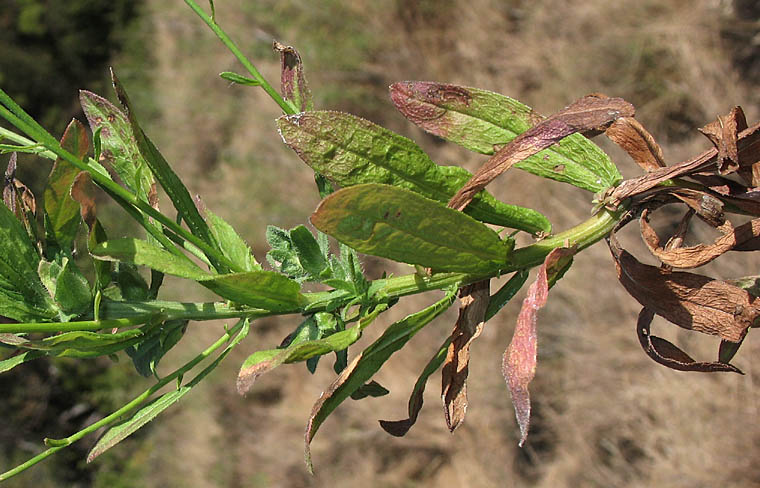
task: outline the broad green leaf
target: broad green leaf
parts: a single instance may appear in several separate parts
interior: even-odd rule
[[[313,407],[307,427],[305,439],[305,457],[308,469],[312,471],[310,448],[311,441],[324,420],[333,412],[336,407],[367,382],[377,372],[393,353],[402,348],[416,333],[449,308],[455,299],[455,292],[449,292],[446,297],[432,305],[393,324],[375,341],[350,363],[322,395]]]
[[[469,216],[446,207],[442,204],[402,188],[376,184],[365,184],[342,189],[323,200],[310,219],[314,226],[360,252],[427,267],[442,271],[454,271],[475,273],[492,271],[506,266],[513,242],[502,241],[493,230]]]
[[[21,223],[5,205],[0,205],[0,316],[4,316],[23,322],[34,322],[56,318],[58,314],[57,308],[37,274],[37,270],[40,259],[26,231]]]
[[[252,271],[261,269],[261,267],[257,262],[250,248],[229,223],[209,210],[205,208],[206,219],[211,231],[219,245],[222,254],[242,270],[247,271]]]
[[[125,89],[112,71],[112,79],[117,96],[126,110],[127,117],[140,153],[155,177],[166,192],[178,212],[186,223],[192,233],[213,248],[219,249],[218,244],[214,238],[207,224],[200,214],[190,194],[187,189],[152,142],[142,130],[139,125],[134,111],[130,103]],[[226,272],[226,266],[220,265],[213,255],[208,257],[216,269],[220,272]]]
[[[85,313],[90,309],[93,297],[91,292],[89,283],[72,260],[64,257],[62,268],[56,279],[56,285],[54,298],[62,313],[62,318],[65,322],[81,314]]]
[[[71,196],[71,188],[75,178],[80,171],[69,162],[59,158],[55,162],[48,179],[44,194],[45,221],[48,232],[52,235],[60,249],[68,256],[72,251],[74,242],[80,223],[79,205]],[[61,146],[69,152],[81,159],[86,155],[89,149],[89,142],[85,128],[78,120],[73,119],[67,127],[61,140]]]
[[[100,128],[101,154],[101,159],[110,165],[125,185],[141,199],[148,202],[151,189],[154,181],[152,173],[140,152],[127,116],[118,108],[105,98],[83,89],[80,93],[80,102],[93,133]]]
[[[221,361],[228,355],[230,351],[246,337],[249,331],[249,322],[245,320],[240,331],[219,356],[208,366],[201,371],[195,378],[185,385],[164,394],[137,410],[132,416],[118,424],[109,428],[90,451],[87,458],[87,463],[91,462],[96,458],[138,430],[152,420],[162,412],[177,402],[212,371],[216,368]]]
[[[324,175],[342,187],[346,187],[364,183],[383,183],[408,189],[440,202],[448,202],[471,176],[464,170],[441,169],[414,142],[366,120],[346,113],[325,111],[316,111],[278,118],[278,125],[283,140],[316,172]],[[551,232],[551,225],[544,216],[533,210],[502,203],[483,190],[464,211],[478,220],[497,225],[523,230],[534,234]]]
[[[224,298],[242,304],[274,311],[285,311],[298,309],[303,300],[298,283],[278,273],[264,270],[218,275],[208,274],[188,260],[183,259],[145,241],[137,239],[125,238],[103,242],[90,251],[96,258],[121,261],[149,267],[160,272],[196,281]]]
[[[311,232],[304,225],[300,225],[290,231],[290,238],[299,261],[304,270],[312,277],[318,278],[323,271],[329,266],[317,241]]]
[[[138,328],[112,334],[108,333],[100,333],[85,331],[77,331],[67,332],[40,340],[28,340],[21,338],[15,341],[10,340],[7,336],[0,337],[0,342],[12,344],[20,348],[45,352],[50,355],[66,357],[89,358],[113,354],[141,340],[144,333]]]
[[[511,98],[489,91],[468,87],[430,82],[411,81],[397,83],[391,86],[391,98],[398,109],[410,120],[428,132],[477,152],[490,155],[544,118],[529,107]],[[539,176],[568,183],[593,192],[598,192],[614,185],[622,179],[620,173],[607,155],[596,145],[580,134],[573,134],[552,147],[526,159],[514,166]]]

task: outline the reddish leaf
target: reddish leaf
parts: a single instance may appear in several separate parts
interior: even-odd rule
[[[273,44],[273,48],[280,53],[281,63],[281,91],[284,98],[294,104],[297,110],[302,112],[314,109],[311,93],[304,74],[302,62],[299,54],[293,47],[287,46],[275,41]]]
[[[449,206],[458,210],[464,209],[476,194],[494,179],[516,163],[556,143],[563,138],[574,133],[603,129],[619,117],[632,116],[634,112],[633,106],[619,98],[608,98],[600,96],[589,95],[578,100],[572,104],[519,135],[487,161],[468,182],[449,202]]]
[[[650,358],[656,362],[669,368],[681,371],[712,372],[733,372],[744,374],[741,370],[726,362],[698,362],[676,346],[667,340],[651,335],[650,325],[655,314],[652,310],[645,307],[641,310],[637,323],[637,332],[641,346]]]
[[[696,274],[683,272],[675,272],[641,263],[625,250],[620,247],[612,234],[608,242],[613,256],[616,261],[619,280],[631,295],[645,307],[680,327],[720,337],[728,341],[737,342],[743,338],[748,328],[753,325],[760,315],[760,303],[746,291],[723,281]]]
[[[648,211],[646,210],[641,215],[640,224],[642,236],[650,251],[665,264],[677,268],[692,268],[701,266],[742,244],[749,242],[760,236],[760,219],[755,219],[735,228],[728,220],[719,228],[723,234],[710,245],[699,244],[695,246],[667,249],[662,246],[660,239],[648,221]]]
[[[453,432],[463,421],[466,413],[467,403],[466,381],[468,374],[469,354],[470,343],[479,336],[484,325],[484,319],[489,300],[489,280],[484,280],[464,287],[460,289],[460,307],[458,319],[450,338],[451,342],[448,348],[447,355],[442,371],[442,398],[446,422],[449,430]]]
[[[626,151],[641,168],[648,172],[665,166],[664,158],[662,150],[653,137],[637,120],[631,117],[622,117],[617,120],[606,130],[605,134],[614,142]]]
[[[521,435],[520,446],[525,442],[528,433],[531,407],[528,386],[535,374],[537,358],[537,311],[547,303],[549,284],[548,275],[564,271],[567,266],[567,258],[575,253],[575,249],[558,248],[551,251],[540,268],[536,280],[529,288],[527,296],[524,300],[522,305],[512,339],[503,356],[502,371],[511,395]]]

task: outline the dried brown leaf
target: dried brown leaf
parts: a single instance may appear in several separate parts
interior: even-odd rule
[[[638,165],[643,169],[648,172],[665,166],[664,158],[662,150],[653,137],[637,120],[632,117],[620,117],[604,132],[610,139],[627,152]]]
[[[663,181],[706,171],[713,170],[718,158],[718,150],[713,148],[690,160],[674,165],[654,170],[640,177],[624,181],[612,192],[609,201],[616,204],[627,198],[640,194],[653,188]],[[750,166],[760,161],[760,122],[751,127],[739,133],[737,140],[737,148],[739,160],[744,164]]]
[[[284,45],[276,41],[273,44],[273,48],[280,53],[281,63],[281,92],[284,98],[294,103],[299,111],[303,112],[313,108],[312,96],[306,80],[300,55],[293,47]]]
[[[90,230],[94,228],[96,217],[96,204],[94,194],[94,188],[90,175],[85,172],[80,172],[75,178],[71,188],[71,195],[74,200],[79,203],[81,216],[83,220]]]
[[[751,242],[760,236],[760,219],[755,219],[735,228],[728,220],[718,229],[724,234],[709,245],[699,244],[695,246],[667,249],[662,245],[659,237],[649,223],[649,211],[643,210],[640,221],[641,234],[651,253],[664,263],[675,268],[694,268],[704,265],[740,245]]]
[[[602,130],[619,117],[633,116],[634,107],[623,99],[589,95],[582,98],[521,134],[491,157],[449,202],[449,206],[458,210],[464,209],[470,202],[474,196],[494,179],[513,165],[554,144],[563,138],[574,133]]]
[[[717,164],[718,172],[723,175],[735,172],[740,168],[740,162],[737,141],[738,133],[748,128],[746,118],[741,107],[735,106],[728,115],[719,116],[717,120],[699,129],[717,148]]]
[[[645,307],[673,323],[683,328],[721,337],[723,339],[734,342],[740,341],[760,316],[760,303],[746,291],[723,281],[696,274],[684,272],[675,272],[641,263],[625,250],[620,247],[612,234],[608,242],[617,267],[619,280],[631,295]]]
[[[460,307],[458,319],[451,335],[451,340],[442,371],[442,398],[447,426],[452,432],[463,422],[467,407],[467,397],[466,384],[469,368],[469,349],[471,344],[480,334],[484,325],[484,319],[489,300],[489,279],[460,288]]]
[[[652,336],[650,326],[655,314],[653,310],[645,307],[640,312],[637,323],[637,332],[640,343],[647,355],[656,362],[672,369],[683,371],[708,372],[733,372],[744,374],[741,370],[725,362],[697,362],[682,350],[670,342],[657,336]]]

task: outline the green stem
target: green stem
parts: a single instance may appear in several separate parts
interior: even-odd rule
[[[90,174],[94,182],[117,199],[134,207],[156,220],[172,232],[193,244],[208,255],[214,256],[221,262],[233,270],[242,271],[214,248],[154,208],[149,204],[119,185],[108,177],[64,149],[57,140],[32,119],[0,88],[0,115],[37,142],[43,145],[58,157],[70,163],[77,168]],[[149,232],[145,222],[138,220]]]
[[[4,473],[0,474],[0,483],[18,474],[42,461],[53,454],[93,432],[112,423],[124,415],[137,408],[164,387],[183,375],[209,356],[228,341],[236,333],[244,326],[245,322],[241,321],[206,349],[184,365],[170,374],[164,377],[154,385],[119,409],[109,415],[66,438],[55,441],[57,445],[46,450],[23,463]]]
[[[26,146],[30,146],[37,145],[37,143],[10,130],[0,127],[0,139],[7,139],[22,145]],[[44,151],[37,153],[39,156],[54,160],[56,159],[56,155],[52,152],[48,150]]]
[[[215,21],[200,8],[194,0],[185,0],[186,4],[203,20],[222,42],[234,55],[271,98],[275,101],[285,114],[291,115],[297,112],[277,91],[260,73],[255,66],[251,63],[227,34]]]

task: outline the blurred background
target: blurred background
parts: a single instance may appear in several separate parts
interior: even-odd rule
[[[314,377],[301,364],[284,366],[261,378],[245,399],[235,393],[235,376],[241,362],[252,350],[275,347],[298,323],[298,316],[256,321],[249,336],[214,374],[181,403],[89,466],[83,460],[95,439],[87,438],[6,484],[11,487],[339,487],[526,486],[673,487],[760,487],[759,391],[754,386],[760,342],[751,332],[734,362],[746,375],[680,373],[649,361],[638,344],[634,325],[639,306],[618,284],[609,251],[602,242],[577,257],[574,267],[550,294],[549,305],[539,313],[539,365],[531,390],[533,413],[530,436],[524,448],[517,448],[518,429],[500,368],[524,291],[487,325],[472,349],[467,420],[452,436],[444,425],[438,374],[430,378],[419,422],[404,439],[389,437],[375,420],[405,418],[409,393],[421,369],[451,330],[457,313],[451,311],[418,334],[375,378],[392,393],[382,398],[345,402],[327,421],[312,446],[317,476],[309,476],[303,464],[303,430],[313,402],[333,378],[331,359],[322,361]],[[507,94],[548,115],[590,92],[622,97],[637,106],[637,117],[661,143],[670,165],[711,147],[695,130],[741,104],[751,125],[760,117],[760,4],[752,0],[642,0],[637,2],[520,0],[321,1],[217,0],[217,20],[273,84],[279,77],[279,60],[270,47],[274,39],[300,50],[318,109],[347,110],[415,139],[438,163],[476,168],[486,160],[417,130],[395,111],[387,96],[387,85],[399,80],[431,80],[479,87]],[[318,201],[310,170],[283,145],[273,125],[279,109],[258,89],[230,85],[216,74],[243,69],[183,2],[152,0],[4,0],[0,6],[0,85],[58,136],[72,116],[85,120],[78,108],[77,89],[87,88],[115,100],[107,81],[111,65],[128,90],[146,131],[190,188],[241,232],[262,263],[267,249],[264,234],[267,223],[288,228],[306,221]],[[17,464],[42,450],[42,437],[62,437],[107,414],[150,384],[123,357],[120,362],[59,360],[32,363],[1,376],[0,469]],[[591,194],[513,170],[488,187],[500,199],[543,211],[560,231],[590,216]],[[224,323],[192,323],[178,348],[162,361],[160,372],[182,363],[218,336]],[[704,361],[714,358],[719,342],[655,321],[655,331]],[[759,274],[757,253],[736,253],[701,270],[716,278]],[[431,295],[405,299],[369,329],[356,349],[376,338],[385,326],[441,296]],[[174,280],[163,287],[165,299],[209,300],[200,288]],[[21,178],[34,187],[50,171],[47,162],[27,158],[20,161]],[[641,172],[627,157],[601,137],[598,141],[628,178]],[[410,271],[375,258],[364,261],[370,277]],[[632,228],[621,239],[641,260],[652,263]],[[103,220],[125,221],[117,209],[102,208]],[[109,235],[117,237],[131,230],[112,226]]]

